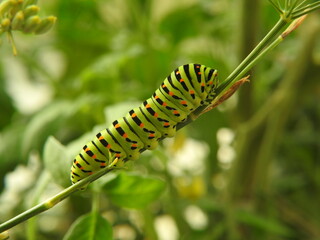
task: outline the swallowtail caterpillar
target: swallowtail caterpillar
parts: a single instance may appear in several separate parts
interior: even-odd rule
[[[215,95],[215,90],[218,84],[217,74],[217,70],[198,64],[187,64],[177,68],[168,76],[150,98],[146,100],[138,107],[131,110],[123,117],[115,121],[107,128],[98,133],[93,140],[87,143],[75,158],[71,170],[71,179],[73,184],[107,166],[116,159],[121,162],[125,161],[138,159],[142,151],[146,149],[152,150],[157,147],[159,140],[168,137],[173,137],[176,132],[176,128],[177,124],[183,122],[194,110],[203,105],[207,105],[211,103]]]

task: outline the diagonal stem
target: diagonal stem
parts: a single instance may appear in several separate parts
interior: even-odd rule
[[[18,224],[27,220],[34,216],[35,216],[45,211],[50,209],[63,200],[68,197],[75,192],[79,191],[81,189],[85,188],[88,184],[104,175],[109,172],[113,170],[120,169],[115,166],[116,162],[117,159],[105,168],[94,174],[65,189],[56,195],[41,203],[31,208],[9,220],[0,225],[0,233],[1,233],[17,225]]]

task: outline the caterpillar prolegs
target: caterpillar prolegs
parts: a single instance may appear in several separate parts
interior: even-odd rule
[[[117,158],[120,161],[135,160],[139,158],[141,152],[145,149],[153,149],[157,147],[159,139],[167,137],[174,137],[177,124],[186,120],[189,114],[200,106],[206,104],[211,103],[215,94],[215,90],[217,85],[217,70],[198,64],[187,64],[177,68],[168,76],[150,98],[144,101],[140,106],[129,111],[124,117],[114,121],[110,126],[97,134],[94,139],[86,144],[81,151],[75,158],[71,170],[71,179],[73,184],[105,167]]]

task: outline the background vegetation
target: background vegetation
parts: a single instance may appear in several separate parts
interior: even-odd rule
[[[5,221],[69,185],[69,171],[73,157],[94,134],[115,119],[150,96],[160,83],[175,67],[190,62],[204,64],[218,69],[221,80],[227,76],[277,21],[278,15],[268,2],[259,0],[217,1],[201,0],[160,1],[152,0],[58,0],[38,2],[44,14],[58,16],[56,27],[47,34],[39,36],[14,34],[19,56],[13,57],[8,43],[3,39],[0,62],[0,176],[0,222]],[[113,231],[114,239],[260,239],[304,239],[313,240],[320,239],[320,80],[320,17],[318,12],[309,16],[299,29],[259,63],[251,73],[251,82],[240,88],[239,94],[217,109],[206,114],[189,126],[179,131],[174,139],[165,140],[159,149],[146,153],[129,168],[136,176],[153,176],[166,181],[166,187],[158,200],[137,209],[122,208],[110,200],[107,191],[97,197],[94,188],[75,194],[53,209],[11,230],[12,239],[62,239],[76,219],[92,210],[92,199],[99,200],[100,222],[109,234]],[[127,198],[134,203],[139,201],[139,196]],[[65,239],[72,239],[71,229]],[[111,181],[111,187],[116,185],[118,181]],[[126,174],[114,178],[121,180]],[[128,183],[127,188],[136,188]]]

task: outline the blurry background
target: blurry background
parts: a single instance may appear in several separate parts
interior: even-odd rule
[[[10,46],[4,37],[0,52],[0,222],[5,221],[38,202],[53,195],[62,189],[58,184],[62,180],[47,174],[43,161],[44,144],[51,134],[69,150],[71,158],[65,160],[63,180],[68,181],[72,158],[95,133],[151,95],[165,77],[178,66],[187,63],[201,63],[219,70],[219,77],[222,81],[249,52],[277,21],[278,15],[266,1],[248,0],[181,0],[177,1],[163,0],[56,0],[38,2],[43,14],[57,16],[58,20],[53,30],[41,36],[14,34],[19,55],[13,58]],[[174,139],[167,139],[157,150],[144,153],[131,169],[139,174],[156,176],[166,181],[167,187],[160,199],[142,210],[122,209],[110,203],[107,196],[103,199],[100,211],[113,226],[115,239],[232,239],[266,239],[315,240],[320,238],[320,49],[319,12],[309,16],[299,29],[263,59],[251,73],[251,83],[243,85],[237,94],[217,109],[206,114],[192,124],[179,131]],[[51,210],[39,216],[39,223],[20,224],[12,230],[13,239],[27,239],[26,232],[37,239],[60,239],[78,216],[90,211],[91,191],[76,194]]]

